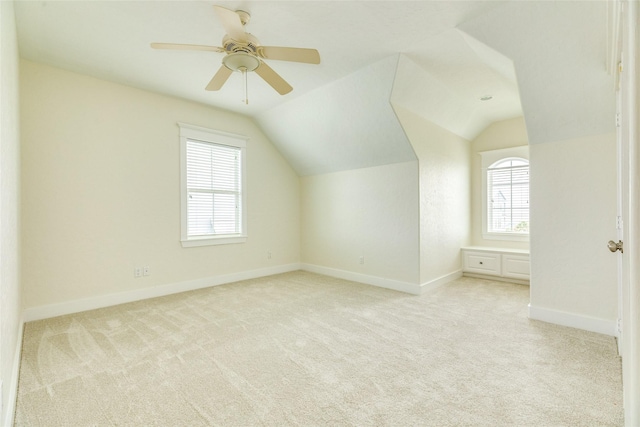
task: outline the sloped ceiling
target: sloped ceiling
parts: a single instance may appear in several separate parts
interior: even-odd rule
[[[414,152],[391,107],[390,99],[399,56],[395,55],[373,64],[337,81],[319,88],[291,101],[270,109],[255,118],[263,130],[278,147],[300,175],[310,175],[396,163],[416,159]]]
[[[470,141],[490,124],[496,121],[517,117],[522,114],[515,72],[511,60],[457,29],[451,29],[431,38],[423,46],[419,54],[406,53],[400,60],[391,101]],[[489,95],[493,98],[484,102],[480,98]]]
[[[414,152],[390,104],[399,105],[470,141],[492,122],[522,115],[515,73],[510,60],[460,31],[453,29],[435,36],[425,43],[415,61],[410,54],[393,55],[341,79],[257,115],[256,120],[300,175],[309,175],[402,162],[416,159]],[[480,101],[481,97],[489,93],[500,101]]]
[[[460,25],[462,30],[505,55],[513,60],[517,75],[530,144],[558,141],[588,135],[608,133],[614,131],[615,97],[613,77],[606,71],[607,39],[607,2],[551,1],[510,3]]]
[[[253,117],[299,173],[305,175],[398,162],[416,157],[389,105],[391,101],[469,140],[490,123],[524,114],[531,143],[554,141],[575,136],[612,131],[613,83],[605,71],[606,10],[604,2],[574,1],[221,1],[214,4],[250,12],[252,17],[247,29],[266,45],[318,48],[322,57],[320,66],[269,60],[271,67],[294,86],[294,92],[282,97],[252,72],[249,77],[249,106],[241,104],[240,76],[233,76],[220,92],[208,92],[203,89],[220,65],[221,54],[209,52],[156,51],[149,48],[150,42],[166,42],[220,45],[224,32],[212,9],[213,2],[193,1],[17,1],[15,6],[20,54],[23,58],[131,86],[192,100]],[[493,95],[492,101],[478,101],[483,95]]]

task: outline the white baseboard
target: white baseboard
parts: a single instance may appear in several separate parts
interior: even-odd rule
[[[421,293],[421,289],[420,285],[401,281],[374,276],[367,275],[355,272],[337,269],[311,264],[306,264],[301,264],[301,269],[307,271],[328,276],[385,288],[407,293],[418,295]]]
[[[24,325],[24,320],[20,318],[19,328],[14,355],[13,366],[9,386],[8,405],[5,411],[5,418],[2,425],[8,427],[14,425],[15,412],[16,408],[19,377],[21,360]]]
[[[417,295],[455,279],[462,275],[461,271],[457,271],[420,285],[412,283],[390,279],[310,264],[301,264],[295,263],[271,267],[186,281],[123,292],[103,295],[60,303],[28,308],[23,312],[24,322],[39,320],[95,309],[183,292],[240,281],[300,270],[300,269],[316,273]]]
[[[420,285],[420,293],[425,293],[436,288],[459,278],[463,276],[462,270],[458,270],[451,273],[442,276],[424,283]]]
[[[24,321],[27,322],[54,317],[131,302],[209,287],[245,280],[300,270],[301,264],[294,263],[228,274],[156,286],[118,293],[103,295],[60,303],[24,309]]]
[[[481,279],[495,281],[510,283],[518,284],[523,285],[530,286],[530,281],[528,280],[518,279],[499,276],[481,274],[465,272],[463,274],[464,277],[468,277]]]
[[[533,306],[529,303],[529,318],[559,325],[566,326],[607,335],[612,336],[617,336],[616,327],[616,321],[587,316],[545,308]]]

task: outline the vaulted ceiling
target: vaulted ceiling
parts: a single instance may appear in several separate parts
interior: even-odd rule
[[[220,46],[225,32],[213,10],[213,2],[191,1],[17,1],[15,6],[20,54],[23,58],[131,86],[199,102],[253,117],[301,176],[403,161],[416,158],[393,111],[392,104],[401,106],[466,139],[472,139],[492,122],[525,115],[531,144],[610,130],[614,104],[612,79],[606,71],[606,6],[604,2],[556,1],[260,1],[214,2],[227,8],[251,13],[247,31],[258,37],[263,45],[317,48],[322,62],[316,65],[278,61],[267,61],[295,90],[282,97],[254,73],[248,74],[249,106],[242,103],[241,75],[233,75],[220,91],[203,90],[220,65],[223,54],[213,52],[152,50],[150,42],[168,42]],[[479,100],[487,94],[493,97],[489,102]]]

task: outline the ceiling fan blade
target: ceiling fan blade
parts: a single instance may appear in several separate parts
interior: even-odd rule
[[[246,33],[243,26],[239,15],[234,11],[225,8],[220,6],[214,5],[214,9],[224,28],[228,36],[237,41],[246,42],[247,40]]]
[[[151,43],[151,47],[155,49],[187,50],[210,51],[222,53],[226,51],[221,47],[202,45],[182,44],[168,43]]]
[[[255,70],[256,73],[279,93],[279,94],[284,95],[292,91],[293,88],[280,76],[271,68],[265,63],[261,61],[261,63]]]
[[[223,64],[205,88],[208,91],[215,91],[220,90],[229,77],[232,73],[234,72],[225,66]]]
[[[320,64],[320,57],[319,52],[315,49],[285,47],[263,46],[260,49],[261,56],[267,59],[279,60],[315,64]]]

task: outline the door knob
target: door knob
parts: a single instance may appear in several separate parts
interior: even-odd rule
[[[619,240],[618,243],[617,243],[612,240],[611,239],[608,243],[608,248],[611,252],[615,252],[619,250],[622,254],[623,252],[623,242]]]

